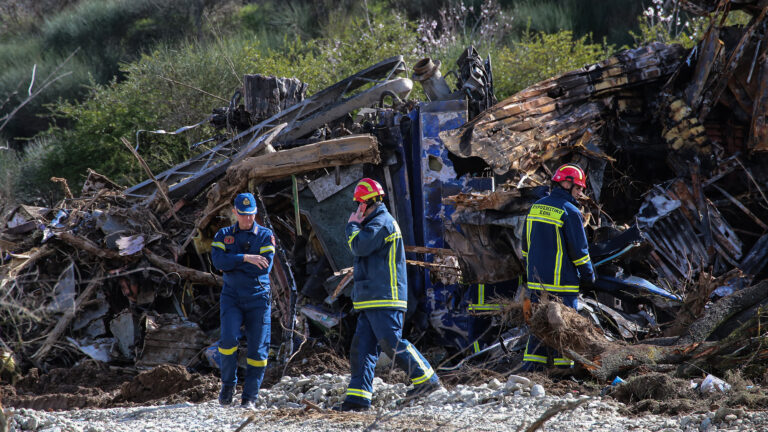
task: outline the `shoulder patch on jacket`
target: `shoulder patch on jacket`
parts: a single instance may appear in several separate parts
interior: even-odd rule
[[[224,237],[224,243],[227,244],[232,244],[236,241],[235,240],[234,236],[229,235]]]

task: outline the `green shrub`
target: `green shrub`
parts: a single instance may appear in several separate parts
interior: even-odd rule
[[[589,35],[574,39],[572,31],[567,30],[551,34],[541,33],[526,33],[520,42],[516,42],[510,47],[502,47],[497,50],[494,59],[494,72],[495,86],[497,98],[501,100],[535,83],[555,76],[605,59],[613,52],[614,48],[606,43],[600,44],[593,43]]]

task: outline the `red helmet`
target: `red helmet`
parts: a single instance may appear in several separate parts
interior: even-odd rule
[[[586,188],[586,175],[582,169],[578,165],[574,164],[565,164],[558,168],[551,181],[557,182],[566,181],[570,181],[577,185],[581,186],[582,188]]]
[[[376,181],[372,179],[368,178],[363,178],[357,185],[354,191],[353,200],[363,203],[372,198],[379,196],[383,196],[385,193],[381,185]]]

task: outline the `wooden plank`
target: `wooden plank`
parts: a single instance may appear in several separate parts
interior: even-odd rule
[[[380,163],[380,156],[376,139],[370,135],[354,135],[320,142],[296,148],[245,159],[229,168],[226,174],[212,189],[207,195],[208,203],[197,227],[206,227],[213,215],[227,205],[237,193],[247,189],[249,181],[260,183],[289,177],[293,175],[313,171],[318,169],[366,163]]]
[[[445,256],[457,256],[456,252],[450,249],[419,246],[411,246],[405,245],[405,251],[411,253],[422,253],[438,255]]]
[[[758,76],[761,83],[758,93],[756,95],[752,117],[748,147],[753,151],[768,151],[768,57],[764,56],[760,68],[760,73]]]

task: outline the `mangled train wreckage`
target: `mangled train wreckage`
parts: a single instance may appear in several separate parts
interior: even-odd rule
[[[577,162],[589,172],[590,198],[583,203],[592,260],[599,276],[594,289],[580,294],[580,312],[587,326],[599,326],[600,340],[589,347],[551,338],[544,324],[530,327],[602,380],[644,362],[600,363],[612,344],[638,343],[690,348],[665,357],[668,363],[681,363],[706,341],[729,340],[707,354],[722,355],[724,347],[737,350],[729,334],[763,337],[752,330],[760,327],[768,253],[768,158],[768,20],[761,2],[683,2],[692,10],[714,17],[702,41],[692,49],[657,43],[621,52],[604,61],[540,82],[498,103],[493,94],[493,67],[471,47],[458,59],[454,91],[441,75],[440,63],[426,58],[415,65],[410,80],[402,57],[387,59],[307,98],[307,86],[297,79],[247,75],[229,107],[218,109],[205,120],[228,130],[230,137],[183,163],[126,189],[91,171],[79,197],[69,196],[53,209],[21,205],[3,209],[0,242],[2,254],[2,335],[0,347],[23,368],[68,365],[82,357],[146,367],[170,362],[198,368],[216,367],[217,295],[222,281],[209,262],[210,242],[217,229],[232,222],[225,215],[235,193],[247,189],[257,193],[260,221],[277,233],[278,249],[272,278],[274,308],[273,355],[283,366],[307,339],[339,344],[351,334],[351,256],[344,237],[344,222],[354,208],[351,198],[355,182],[362,177],[376,178],[387,190],[385,203],[402,228],[408,254],[409,303],[406,323],[415,340],[432,340],[448,370],[468,361],[504,360],[506,365],[520,353],[527,332],[526,319],[507,319],[522,299],[521,233],[530,205],[546,192],[552,168],[563,162]],[[729,8],[744,8],[753,18],[747,27],[723,27]],[[423,87],[429,102],[407,100],[415,80]],[[141,164],[140,147],[125,141]],[[719,362],[718,368],[737,367],[739,362]],[[526,312],[527,323],[541,314]]]

